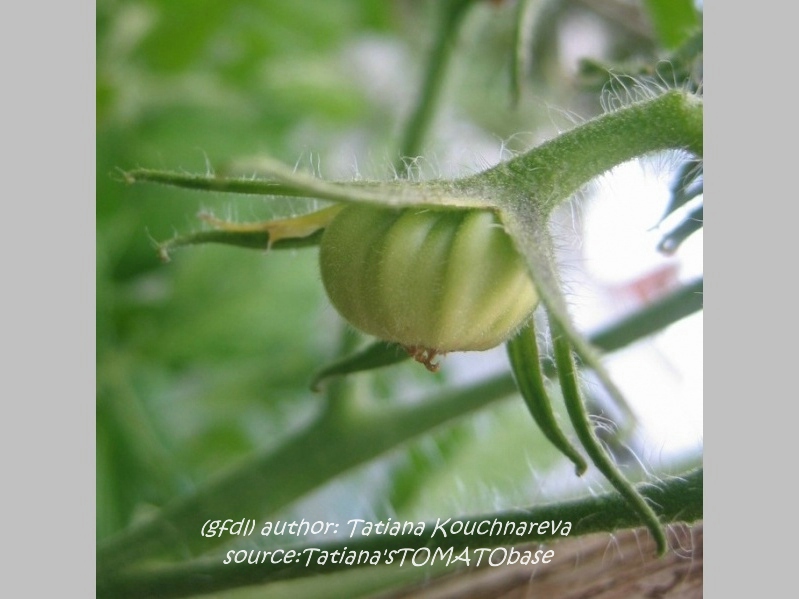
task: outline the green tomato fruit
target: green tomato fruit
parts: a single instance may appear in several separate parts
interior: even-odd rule
[[[434,371],[438,365],[431,363],[436,355],[454,351],[484,350],[499,345],[529,318],[539,300],[524,263],[507,234],[492,212],[479,210],[449,210],[422,208],[393,209],[352,204],[343,209],[326,228],[320,247],[320,261],[323,284],[334,307],[355,328],[386,341],[400,343],[418,360]]]

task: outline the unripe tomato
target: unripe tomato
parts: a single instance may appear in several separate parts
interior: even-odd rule
[[[529,317],[537,304],[538,298],[523,261],[493,213],[488,211],[417,208],[394,209],[352,204],[343,209],[326,228],[320,247],[320,261],[323,284],[334,307],[355,328],[386,341],[399,343],[431,369],[435,369],[432,359],[435,355],[455,351],[485,350],[502,343]]]

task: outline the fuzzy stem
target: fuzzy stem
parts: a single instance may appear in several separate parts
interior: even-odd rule
[[[367,564],[348,565],[341,560],[307,564],[302,550],[310,547],[294,546],[295,550],[303,557],[299,562],[273,564],[269,560],[256,566],[245,563],[224,565],[222,555],[160,569],[124,572],[98,578],[98,597],[131,598],[157,597],[166,598],[182,597],[341,571],[362,567]],[[454,520],[466,523],[464,530],[484,521],[515,524],[550,521],[575,523],[574,536],[597,532],[610,532],[639,525],[643,522],[636,513],[631,512],[625,500],[616,493],[569,502]],[[445,538],[439,534],[433,537],[434,523],[426,523],[423,534],[382,535],[349,539],[311,546],[328,551],[374,551],[413,550],[425,547],[432,551],[439,547],[445,551],[452,547],[456,555],[465,548],[486,548],[552,540],[561,537],[560,533],[537,534],[537,530],[523,535],[483,534],[468,535],[451,533]],[[703,474],[701,469],[665,481],[659,486],[639,485],[640,493],[656,506],[664,522],[693,522],[701,518],[703,501]]]
[[[532,201],[541,215],[545,216],[592,180],[618,165],[640,156],[669,149],[684,149],[700,157],[703,152],[703,102],[696,96],[680,91],[671,91],[652,99],[636,103],[593,119],[542,144],[519,156],[473,176],[462,179],[459,183],[465,191],[490,197],[499,194],[503,196],[498,205],[526,204]]]
[[[273,160],[267,160],[269,169],[263,168],[257,178],[228,177],[204,174],[196,174],[148,169],[137,169],[121,172],[125,183],[153,183],[200,191],[262,196],[310,198],[331,202],[364,203],[391,207],[410,206],[440,206],[470,208],[494,208],[488,201],[446,181],[415,182],[407,181],[391,181],[387,182],[365,181],[344,182],[328,181],[299,172],[295,172],[289,167]]]
[[[98,568],[109,570],[126,566],[142,558],[158,556],[165,552],[194,554],[212,548],[213,539],[204,539],[199,533],[205,520],[224,514],[249,514],[259,517],[270,515],[340,474],[448,421],[511,395],[516,389],[511,377],[499,376],[465,389],[457,389],[426,400],[417,405],[392,408],[384,406],[374,410],[349,411],[347,421],[343,420],[338,410],[325,411],[322,416],[275,450],[255,457],[207,485],[196,493],[164,507],[156,517],[133,527],[101,543],[98,549]]]

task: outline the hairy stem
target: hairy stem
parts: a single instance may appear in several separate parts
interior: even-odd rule
[[[275,450],[255,457],[205,486],[196,493],[164,507],[155,518],[133,527],[100,544],[98,551],[98,567],[108,569],[124,567],[142,558],[158,556],[165,553],[194,554],[211,548],[212,540],[203,538],[199,533],[206,519],[218,518],[220,514],[247,514],[261,518],[273,513],[340,474],[448,421],[511,395],[516,389],[511,377],[499,376],[468,388],[454,390],[412,406],[394,407],[380,406],[379,410],[349,411],[346,421],[337,410],[324,411],[321,417]]]
[[[307,564],[305,550],[317,547],[325,551],[383,551],[428,549],[432,551],[439,547],[445,551],[452,547],[455,554],[466,548],[489,548],[497,546],[549,541],[560,538],[560,533],[539,534],[537,528],[524,535],[495,533],[467,535],[462,534],[434,535],[435,523],[430,522],[425,525],[423,534],[381,535],[369,537],[348,538],[338,541],[292,548],[304,557],[297,562],[273,564],[269,559],[262,564],[223,564],[224,554],[157,570],[133,570],[98,577],[98,597],[131,598],[157,597],[164,598],[183,597],[315,575],[325,574],[365,566],[329,560],[322,564],[314,560]],[[643,522],[639,514],[631,511],[625,499],[614,493],[551,505],[465,518],[453,518],[465,523],[498,522],[504,531],[506,523],[544,522],[573,522],[575,529],[572,535],[582,535],[597,532],[611,532],[639,525]],[[702,518],[703,492],[703,474],[701,469],[680,476],[667,479],[660,486],[639,485],[638,490],[645,499],[658,506],[658,514],[664,522],[694,522]],[[467,524],[464,529],[469,530],[473,525]]]
[[[680,91],[670,91],[652,99],[635,103],[591,120],[544,143],[519,156],[473,176],[460,180],[460,186],[486,198],[501,196],[495,203],[502,209],[519,209],[522,205],[532,203],[541,215],[545,216],[592,180],[618,165],[640,156],[659,151],[681,148],[699,156],[703,154],[703,103],[699,97]]]

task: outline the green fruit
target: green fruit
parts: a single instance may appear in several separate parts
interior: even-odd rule
[[[341,315],[357,329],[386,341],[399,343],[430,369],[435,369],[432,359],[437,355],[453,351],[485,350],[501,344],[529,318],[539,300],[523,261],[492,212],[479,210],[449,210],[422,208],[391,209],[352,204],[343,209],[326,228],[320,247],[321,276],[330,300]]]

